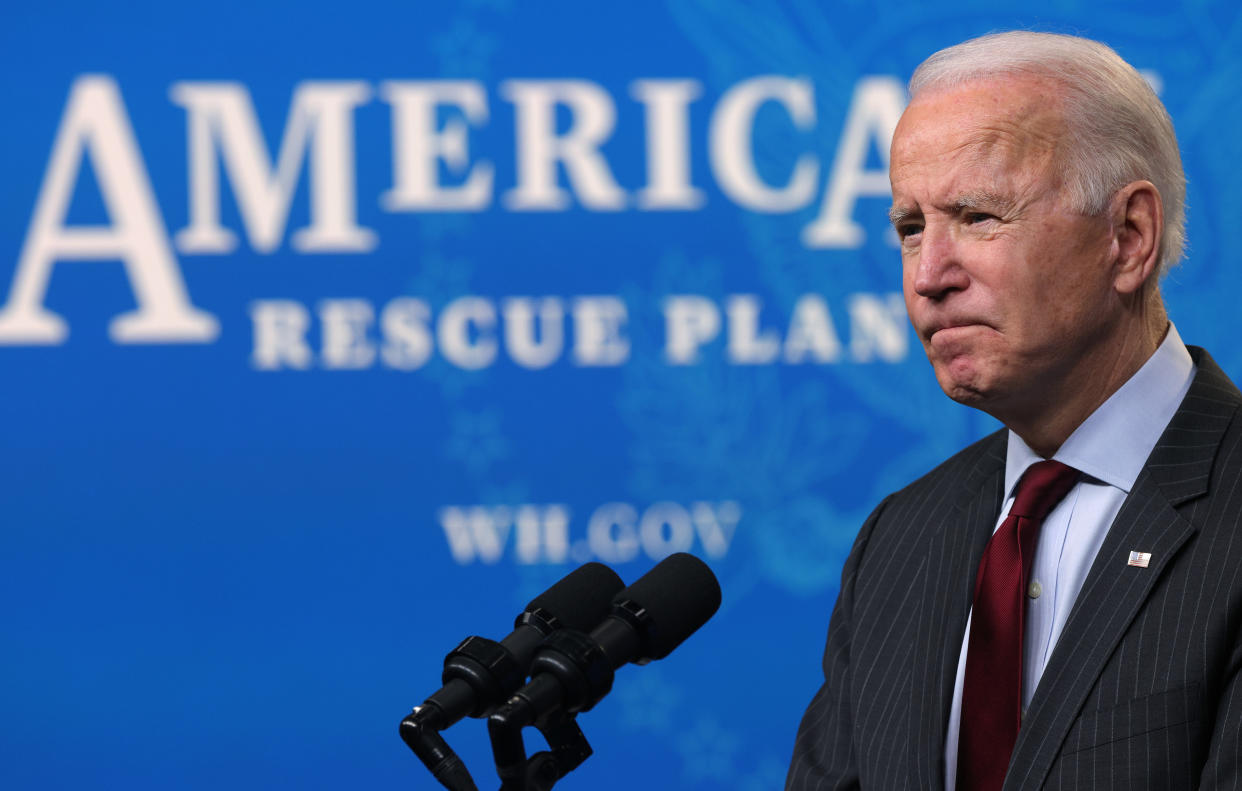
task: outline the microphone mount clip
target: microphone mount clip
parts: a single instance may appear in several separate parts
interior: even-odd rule
[[[526,701],[516,696],[509,703],[499,709],[489,718],[488,727],[498,775],[502,782],[500,791],[550,791],[557,781],[582,764],[594,752],[576,721],[576,715],[557,709],[530,723],[532,711]],[[542,734],[550,749],[527,757],[522,732],[525,725],[532,725]]]

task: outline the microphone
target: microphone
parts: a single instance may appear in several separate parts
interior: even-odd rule
[[[571,572],[530,602],[516,619],[514,630],[499,642],[476,636],[468,637],[445,657],[442,686],[400,723],[400,736],[437,779],[447,788],[473,791],[475,787],[463,764],[438,734],[466,716],[485,717],[523,684],[538,647],[548,636],[567,629],[587,629],[609,613],[611,599],[625,584],[613,570],[601,563],[587,563]]]
[[[706,564],[690,554],[679,553],[669,556],[613,599],[610,613],[588,635],[578,630],[561,630],[550,636],[540,647],[531,664],[531,681],[515,693],[508,703],[489,718],[489,730],[503,741],[505,733],[530,724],[553,711],[573,714],[589,710],[610,691],[616,669],[630,662],[641,664],[664,658],[715,614],[721,602],[721,591],[715,576]]]
[[[598,622],[609,611],[611,599],[625,584],[611,568],[593,561],[571,572],[530,602],[515,620],[515,629],[498,643],[478,636],[468,637],[446,657],[442,680],[444,686],[428,698],[423,705],[439,709],[440,731],[450,726],[465,716],[480,717],[488,714],[523,684],[539,645],[550,635],[562,629],[585,629]]]

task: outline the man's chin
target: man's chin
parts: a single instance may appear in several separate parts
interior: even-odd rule
[[[941,377],[937,371],[939,383],[944,394],[957,403],[973,408],[990,415],[1004,423],[1004,418],[1015,406],[1012,388],[1002,387],[1000,382],[984,379],[980,377],[968,379]]]
[[[976,371],[960,363],[956,366],[944,365],[934,365],[937,380],[943,392],[952,400],[971,407],[980,408],[989,401],[989,389],[983,385]]]
[[[942,389],[949,398],[958,403],[978,409],[983,409],[988,401],[986,394],[978,389],[966,386],[956,386],[946,388],[942,386]]]

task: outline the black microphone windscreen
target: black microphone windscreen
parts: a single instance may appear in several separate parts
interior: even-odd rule
[[[666,656],[712,617],[721,604],[721,591],[716,577],[704,562],[687,553],[676,553],[666,558],[627,588],[616,595],[614,602],[627,601],[640,606],[647,612],[649,627],[644,635],[645,659],[660,659]]]
[[[561,579],[529,603],[524,612],[543,609],[555,616],[564,627],[582,631],[587,631],[594,627],[606,613],[609,604],[615,594],[624,588],[624,582],[610,567],[597,562],[591,562],[583,565]]]

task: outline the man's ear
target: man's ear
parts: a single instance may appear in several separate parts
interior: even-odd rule
[[[1141,292],[1146,284],[1156,285],[1155,280],[1160,258],[1160,245],[1163,234],[1163,205],[1158,190],[1150,181],[1134,181],[1120,189],[1114,196],[1110,206],[1114,237],[1118,253],[1114,275],[1114,286],[1120,294],[1133,294]]]

